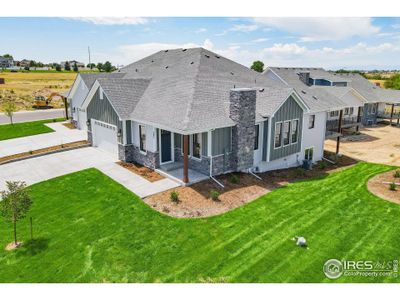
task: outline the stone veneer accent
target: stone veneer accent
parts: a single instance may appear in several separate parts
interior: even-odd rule
[[[92,133],[89,131],[87,131],[87,139],[91,146],[93,146],[93,140]]]
[[[71,122],[77,129],[78,125],[78,122],[76,120],[72,119],[71,118]]]
[[[158,168],[160,163],[159,158],[159,152],[153,152],[147,151],[146,154],[142,153],[138,147],[132,144],[126,145],[119,144],[118,147],[118,158],[123,161],[128,162],[135,162],[145,166],[153,169]]]
[[[252,89],[232,89],[230,92],[230,117],[237,125],[233,127],[232,134],[232,141],[233,159],[235,163],[234,168],[237,171],[247,171],[248,169],[253,167],[254,159],[255,124],[256,98],[256,90]]]

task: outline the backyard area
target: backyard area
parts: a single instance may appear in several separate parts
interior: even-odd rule
[[[10,124],[0,125],[0,141],[5,140],[23,137],[46,133],[54,132],[53,129],[45,125],[46,123],[59,122],[65,121],[65,118],[58,118],[56,119],[44,120],[29,122]]]
[[[387,164],[389,165],[400,166],[400,127],[384,125],[375,125],[377,126],[363,128],[360,130],[361,134],[342,139],[340,145],[340,153],[355,159],[376,163]],[[325,150],[334,152],[336,148],[336,140],[326,140],[325,145]]]
[[[287,184],[247,204],[218,216],[203,218],[174,218],[158,212],[146,204],[134,194],[95,169],[89,169],[42,182],[28,188],[34,203],[28,216],[33,218],[33,240],[29,240],[29,217],[18,223],[18,239],[25,243],[15,251],[5,251],[4,247],[12,240],[12,224],[0,222],[0,282],[333,282],[326,278],[322,270],[324,263],[331,258],[356,260],[361,259],[380,261],[398,259],[400,239],[400,205],[381,199],[368,192],[366,185],[368,180],[377,174],[393,170],[390,166],[361,162],[355,165],[336,172]],[[361,277],[342,277],[334,282],[399,282],[397,277]],[[307,238],[308,248],[297,247],[292,239],[295,235]]]
[[[0,90],[4,90],[11,91],[18,110],[33,110],[32,106],[34,105],[34,98],[33,93],[38,90],[43,89],[48,89],[54,92],[65,92],[70,88],[77,74],[73,72],[68,73],[64,72],[0,72],[0,78],[4,78],[5,84],[0,84]],[[63,107],[63,102],[59,100],[51,103],[52,107],[58,108]],[[2,111],[2,99],[0,99],[0,111]]]

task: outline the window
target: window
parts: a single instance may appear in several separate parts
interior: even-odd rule
[[[196,134],[192,135],[192,141],[193,157],[198,158],[202,157],[201,156],[201,133]]]
[[[349,108],[345,108],[344,113],[345,115],[349,115],[350,108],[349,110]]]
[[[354,107],[351,107],[349,110],[349,115],[353,115],[354,111]]]
[[[290,121],[285,121],[283,127],[283,145],[285,146],[290,144]]]
[[[372,104],[372,114],[375,114],[376,113],[376,109],[377,105],[376,104]]]
[[[281,147],[281,143],[282,129],[282,123],[280,122],[275,124],[275,134],[274,143],[274,147],[277,148]]]
[[[307,148],[309,149],[305,149],[305,160],[307,160],[312,161],[313,159],[313,148]]]
[[[296,120],[294,120],[292,121],[291,136],[291,143],[297,143],[298,139],[298,122],[300,121]]]
[[[330,113],[330,117],[337,117],[339,115],[339,111],[331,111]]]
[[[254,146],[254,150],[258,150],[259,146],[259,129],[260,125],[256,124],[258,125],[255,125],[255,137]]]
[[[314,128],[315,124],[315,115],[310,115],[309,118],[309,123],[308,128],[310,129]]]
[[[104,97],[102,88],[99,88],[99,99],[102,100],[103,100]]]
[[[145,152],[146,150],[146,126],[142,125],[139,125],[139,130],[140,146],[140,150]]]

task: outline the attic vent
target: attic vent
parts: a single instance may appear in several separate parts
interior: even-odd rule
[[[152,63],[154,63],[154,60],[151,60]]]
[[[236,88],[236,85],[234,83],[234,88]]]
[[[167,50],[164,51],[165,53],[169,51]]]
[[[210,56],[206,54],[205,53],[205,57],[210,58]]]
[[[304,90],[300,91],[304,94],[306,94],[306,92]]]
[[[312,95],[313,99],[317,100],[319,99],[315,96],[313,96]]]
[[[190,64],[192,64],[190,65],[194,64],[193,60]]]
[[[184,52],[188,49],[184,49],[182,51]]]
[[[234,73],[232,72],[229,73],[232,75],[234,75]]]
[[[168,69],[169,66],[165,66],[165,69]]]
[[[265,89],[263,88],[258,90],[260,91],[258,92],[264,92]]]
[[[215,55],[215,57],[219,59],[220,57],[221,56]]]
[[[136,72],[138,72],[138,69],[135,69]]]
[[[282,68],[279,67],[276,69],[280,70]]]

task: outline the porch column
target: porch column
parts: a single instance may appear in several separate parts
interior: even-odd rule
[[[392,121],[394,113],[394,105],[393,103],[391,108],[390,123],[390,127],[392,125]]]
[[[343,115],[343,110],[340,110],[338,126],[338,133],[341,134],[342,121]],[[337,139],[336,151],[336,155],[339,154],[340,142],[340,136],[338,136]]]
[[[184,135],[183,138],[183,160],[183,181],[184,183],[188,183],[189,182],[188,169],[188,157],[189,141],[189,137],[188,135]]]
[[[361,121],[361,108],[363,107],[358,107],[357,122],[358,123],[362,122]],[[356,130],[358,133],[359,129],[359,125],[356,126]]]

